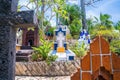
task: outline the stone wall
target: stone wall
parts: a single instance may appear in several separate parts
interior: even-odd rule
[[[60,62],[53,62],[49,65],[45,62],[16,62],[16,74],[15,72],[16,76],[69,76],[77,72],[77,68],[81,67],[80,66],[79,61],[62,61]]]

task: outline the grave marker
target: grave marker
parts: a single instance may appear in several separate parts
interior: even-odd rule
[[[15,53],[16,37],[16,27],[25,26],[33,26],[34,16],[34,15],[33,11],[28,11],[18,12],[17,14],[16,10],[17,12],[17,6],[18,0],[0,0],[0,80],[14,80],[15,77],[14,73],[15,75],[15,55],[16,51]]]
[[[55,39],[56,39],[54,43],[54,49],[52,51],[51,50],[49,54],[52,55],[57,55],[58,56],[57,61],[66,60],[74,60],[75,56],[75,52],[74,54],[71,50],[68,49],[66,39],[66,27],[61,25],[59,25],[59,26],[55,31]]]

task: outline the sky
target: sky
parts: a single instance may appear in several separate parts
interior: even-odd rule
[[[95,17],[93,16],[99,17],[100,13],[104,14],[108,14],[111,15],[111,19],[114,23],[118,22],[119,19],[120,21],[120,8],[119,10],[120,6],[120,0],[103,0],[98,2],[92,5],[95,5],[93,6],[86,6],[86,17],[88,18]],[[68,0],[68,3],[71,4],[79,4],[79,0]],[[23,5],[26,4],[27,4],[27,0],[26,1],[24,0],[20,0],[19,3]],[[55,22],[56,18],[53,18],[51,21],[51,23],[54,27],[56,25]],[[50,14],[49,10],[46,15],[46,16],[50,16],[47,14]],[[26,8],[22,8],[22,10],[26,10]],[[30,7],[32,6],[30,5],[29,5]],[[90,0],[86,0],[88,1]]]
[[[94,16],[99,17],[100,13],[104,14],[108,14],[111,15],[111,20],[116,23],[119,19],[120,21],[120,0],[103,0],[99,2],[98,2],[95,4],[93,5],[96,7],[88,6],[86,8],[87,17],[93,17]]]

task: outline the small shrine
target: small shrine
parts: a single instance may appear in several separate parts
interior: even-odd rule
[[[80,46],[83,42],[84,43],[86,47],[90,44],[91,40],[90,42],[90,36],[88,32],[84,29],[84,31],[83,29],[80,33],[80,36],[78,42],[79,40]]]
[[[34,46],[38,46],[39,42],[39,38],[38,29],[37,27],[33,28],[21,28],[22,33],[21,38],[23,39],[19,40],[21,39],[17,39],[16,43],[17,41],[16,48],[16,62],[23,61],[30,61],[30,56],[31,56],[33,52],[32,47]],[[19,44],[20,43],[22,44]]]
[[[22,46],[38,46],[39,42],[38,44],[39,40],[39,36],[38,32],[39,34],[38,29],[37,27],[33,29],[23,28],[22,29],[23,32],[22,37]]]
[[[62,26],[59,26],[55,31],[55,40],[53,49],[50,53],[50,55],[57,55],[58,57],[57,61],[64,60],[74,60],[74,58],[75,54],[70,50],[69,51],[68,46],[66,40],[66,27]]]

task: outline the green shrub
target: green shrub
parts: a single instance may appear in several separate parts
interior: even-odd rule
[[[53,55],[49,55],[46,61],[49,65],[50,63],[55,61],[58,57],[59,56]]]
[[[75,53],[78,58],[83,57],[86,53],[85,45],[83,44],[81,45],[80,46],[78,42],[77,42],[71,46],[70,49]]]
[[[115,40],[111,41],[110,45],[111,51],[117,53],[119,56],[120,54],[120,40]]]
[[[33,47],[33,49],[36,54],[36,55],[41,56],[42,60],[46,60],[48,57],[48,53],[50,52],[51,48],[51,43],[49,41],[41,40],[41,44],[43,44],[38,47]],[[35,56],[34,54],[33,56]],[[37,58],[37,57],[36,56],[36,58]],[[38,58],[39,58],[39,57],[38,56]]]
[[[79,39],[79,35],[73,35],[74,40],[75,39]]]
[[[67,34],[66,36],[67,40],[73,39],[72,38],[71,34]]]
[[[39,57],[40,59],[39,54],[33,53],[31,57],[32,59],[32,61],[38,61]]]
[[[45,40],[41,40],[41,43],[42,45],[38,47],[33,47],[34,53],[33,55],[32,53],[32,60],[34,61],[38,61],[43,60],[47,62],[49,64],[57,59],[57,56],[55,55],[49,55],[50,49],[51,51],[52,42],[47,41]]]

